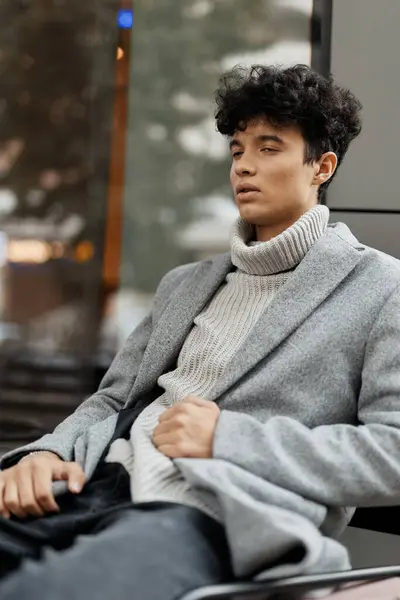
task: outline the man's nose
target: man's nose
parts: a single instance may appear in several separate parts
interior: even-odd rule
[[[240,159],[236,161],[235,166],[235,173],[239,176],[254,175],[255,173],[255,168],[249,160],[243,156]]]

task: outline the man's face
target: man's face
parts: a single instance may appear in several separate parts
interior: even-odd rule
[[[266,120],[251,121],[244,131],[237,131],[231,140],[232,162],[230,178],[236,202],[242,218],[257,226],[270,226],[294,222],[308,210],[317,204],[317,187],[314,180],[316,169],[314,164],[305,164],[305,142],[301,133],[296,127],[276,128]]]

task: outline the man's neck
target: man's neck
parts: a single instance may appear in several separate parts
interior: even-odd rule
[[[255,241],[262,242],[266,242],[276,237],[282,233],[291,226],[299,219],[309,210],[317,204],[308,206],[301,212],[294,213],[278,223],[262,225],[255,225],[255,230],[256,236]]]

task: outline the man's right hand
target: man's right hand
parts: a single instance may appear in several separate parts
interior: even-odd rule
[[[81,466],[75,462],[65,462],[56,454],[45,451],[26,457],[14,466],[0,472],[0,515],[8,519],[12,514],[20,518],[31,516],[42,516],[50,512],[60,512],[52,491],[52,482],[59,480],[68,481],[68,490],[74,493],[79,493],[83,488],[85,481],[85,476]]]

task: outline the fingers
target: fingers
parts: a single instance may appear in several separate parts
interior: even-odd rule
[[[179,431],[166,427],[165,424],[161,424],[154,430],[153,435],[153,442],[157,449],[162,443],[171,443],[175,444],[176,442],[180,441],[180,437]]]
[[[207,407],[214,403],[208,400],[206,400],[194,395],[189,395],[184,398],[183,403],[188,404],[190,404],[201,407]]]
[[[18,517],[23,518],[27,516],[27,514],[22,508],[20,502],[18,488],[17,484],[15,480],[10,480],[7,484],[4,491],[4,503],[8,511]]]
[[[188,425],[190,421],[190,416],[183,409],[174,411],[175,412],[171,414],[170,418],[161,420],[161,417],[158,424],[154,430],[154,434],[159,433],[164,433],[177,430],[185,429]]]
[[[168,421],[172,419],[176,419],[178,415],[191,414],[195,414],[198,408],[204,409],[208,409],[219,412],[219,409],[215,403],[211,401],[200,398],[194,395],[189,395],[184,398],[182,402],[178,402],[171,407],[162,414],[159,418],[159,423],[163,423]]]
[[[71,492],[78,493],[82,490],[85,482],[85,475],[79,463],[66,463],[61,460],[41,456],[23,461],[0,474],[0,515],[8,519],[12,514],[20,518],[31,516],[41,517],[50,512],[59,512],[59,508],[55,500],[52,490],[52,480],[68,480],[68,487]]]
[[[164,421],[158,424],[155,428],[153,432],[153,438],[171,432],[175,431],[176,427],[174,425],[174,421],[170,420],[171,421]]]
[[[215,414],[220,414],[220,409],[217,404],[213,401],[206,400],[193,395],[188,395],[190,396],[185,397],[182,404],[187,407],[192,407],[192,410],[205,409]]]
[[[51,481],[51,476],[48,470],[43,476],[43,470],[37,471],[31,468],[25,469],[21,467],[16,478],[19,501],[19,507],[24,513],[24,515],[41,516],[45,515],[44,511],[40,505],[38,500],[35,488],[35,481],[38,476],[46,478]],[[19,515],[12,510],[13,514]]]
[[[159,419],[159,423],[163,423],[168,421],[175,417],[177,413],[179,413],[182,409],[182,408],[179,403],[173,406],[160,415]]]
[[[179,447],[173,444],[163,444],[157,448],[161,453],[169,458],[180,458],[189,457],[184,454]]]
[[[8,509],[6,507],[4,503],[5,482],[3,478],[1,478],[1,473],[0,475],[0,515],[4,517],[4,518],[8,518],[10,517],[10,513]]]
[[[163,434],[154,438],[153,442],[158,451],[170,458],[188,458],[192,457],[191,450],[191,445],[188,441],[183,439],[179,439],[175,436],[171,436],[171,434]]]
[[[52,482],[53,478],[51,469],[45,470],[39,468],[32,479],[33,494],[39,508],[43,514],[51,512],[59,512],[59,507],[55,500],[52,489]],[[39,512],[29,513],[34,514],[39,516]]]
[[[163,439],[168,434],[163,427],[164,427],[164,423],[156,427],[153,433],[152,439],[154,446],[158,449],[159,449],[160,443],[160,439]]]
[[[80,493],[86,481],[86,478],[81,466],[77,463],[66,463],[60,462],[52,465],[52,474],[54,480],[63,480],[68,481],[68,488],[70,492],[75,493]]]
[[[180,415],[193,411],[193,406],[196,406],[204,408],[204,406],[210,404],[210,403],[194,396],[187,396],[182,402],[178,402],[159,416],[159,424],[170,420]]]
[[[59,510],[52,494],[51,486],[52,480],[52,472],[50,467],[45,461],[35,462],[29,463],[22,463],[14,470],[14,477],[7,482],[6,490],[4,494],[4,502],[7,509],[16,516],[21,518],[29,515],[37,517],[43,516],[48,512],[53,512]]]
[[[153,437],[153,442],[158,451],[171,458],[177,458],[190,457],[192,456],[191,451],[192,445],[187,437],[183,436],[181,430],[170,429],[168,423],[158,426],[154,432]]]

